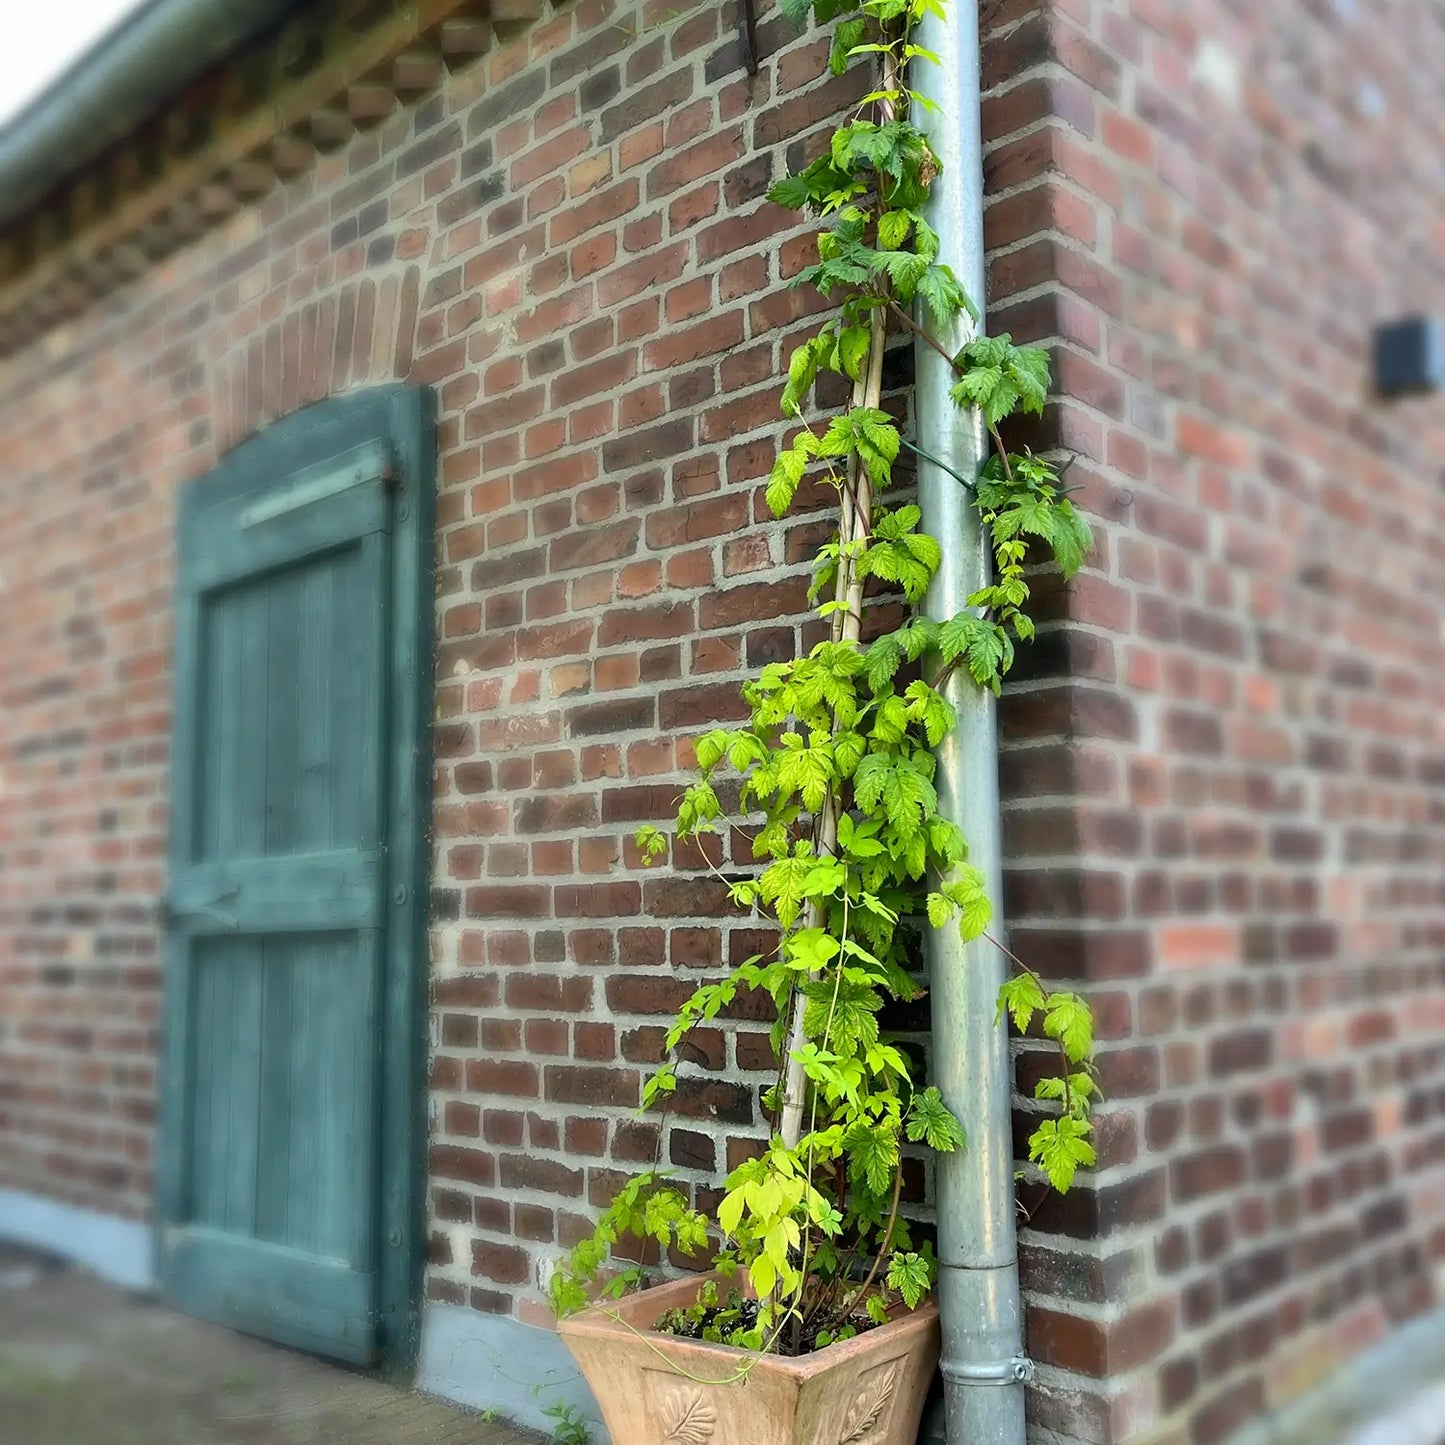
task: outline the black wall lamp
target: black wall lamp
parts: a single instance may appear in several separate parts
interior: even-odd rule
[[[1415,316],[1376,327],[1374,342],[1374,375],[1376,389],[1381,396],[1390,397],[1424,394],[1445,390],[1445,318]]]

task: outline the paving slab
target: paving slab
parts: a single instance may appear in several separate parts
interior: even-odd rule
[[[0,1445],[536,1445],[542,1437],[512,1424],[385,1384],[377,1379],[185,1317],[148,1298],[126,1294],[63,1264],[0,1247]]]

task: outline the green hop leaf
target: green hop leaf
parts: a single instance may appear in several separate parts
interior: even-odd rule
[[[865,32],[866,22],[863,17],[840,22],[835,31],[829,57],[829,69],[834,76],[842,76],[847,69],[849,53],[853,48],[861,43]]]
[[[1041,1167],[1053,1188],[1062,1193],[1071,1188],[1078,1167],[1091,1167],[1096,1161],[1095,1151],[1087,1137],[1091,1127],[1088,1121],[1066,1116],[1062,1118],[1048,1118],[1041,1121],[1029,1139],[1029,1159]]]
[[[1071,993],[1056,993],[1049,996],[1046,1004],[1045,1033],[1050,1037],[1058,1039],[1071,1063],[1081,1062],[1091,1053],[1093,1024],[1092,1013],[1088,1006],[1078,995]]]
[[[935,928],[943,928],[953,915],[953,906],[947,898],[936,892],[930,892],[927,897],[927,914],[931,925]]]
[[[638,828],[634,834],[634,841],[640,852],[643,865],[648,867],[658,857],[666,852],[667,844],[665,835],[653,825],[645,825]]]
[[[911,224],[911,217],[906,211],[894,210],[886,212],[880,217],[878,225],[878,240],[880,248],[885,251],[897,251],[908,235]]]
[[[905,1305],[910,1309],[916,1308],[931,1290],[936,1272],[936,1262],[929,1255],[913,1252],[896,1252],[890,1259],[887,1279],[889,1286],[900,1294]]]
[[[1033,975],[1020,973],[1008,978],[1000,989],[998,999],[998,1016],[1000,1020],[1006,1011],[1020,1033],[1026,1033],[1035,1013],[1045,1008],[1045,997],[1038,981]]]
[[[767,199],[777,204],[793,210],[802,210],[806,208],[811,198],[809,186],[801,176],[789,175],[776,182],[767,193]]]
[[[775,516],[782,517],[791,505],[801,482],[807,465],[807,455],[798,448],[794,447],[780,452],[774,463],[766,493],[767,504]]]
[[[913,1142],[924,1142],[929,1148],[939,1152],[954,1152],[965,1145],[965,1134],[961,1124],[945,1104],[937,1088],[930,1086],[914,1095],[909,1110],[906,1135]]]

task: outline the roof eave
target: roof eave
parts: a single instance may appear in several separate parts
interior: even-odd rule
[[[296,0],[151,0],[90,47],[33,102],[0,130],[0,227],[17,219],[70,175],[130,133],[209,68],[295,9]]]

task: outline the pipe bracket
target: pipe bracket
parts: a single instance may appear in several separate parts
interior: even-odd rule
[[[974,1364],[940,1361],[940,1369],[947,1383],[962,1385],[1007,1385],[1032,1383],[1036,1376],[1036,1365],[1029,1357],[1019,1355],[1005,1360],[989,1361]]]

